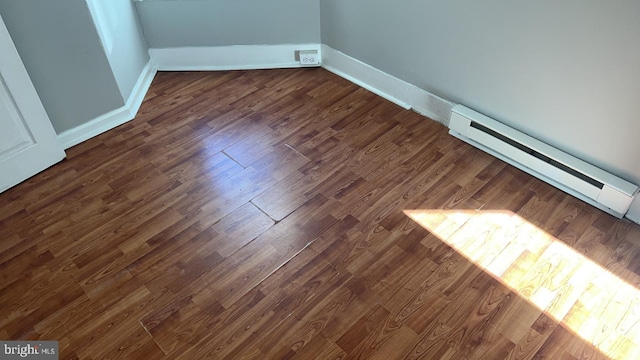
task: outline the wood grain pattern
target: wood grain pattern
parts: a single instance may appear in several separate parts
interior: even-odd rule
[[[610,216],[448,135],[446,127],[397,106],[322,69],[158,73],[135,120],[69,149],[66,160],[0,195],[0,338],[59,340],[61,359],[507,359],[638,359],[640,350],[640,226]]]

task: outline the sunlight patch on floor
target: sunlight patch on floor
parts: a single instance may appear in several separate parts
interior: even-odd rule
[[[508,211],[437,210],[404,210],[405,214],[464,256],[559,322],[606,355],[616,359],[639,359],[640,353],[637,344],[640,344],[640,290],[625,281],[605,268],[516,214]],[[608,266],[608,258],[597,259]],[[608,249],[602,256],[606,256],[614,250]],[[599,256],[595,250],[590,256]]]

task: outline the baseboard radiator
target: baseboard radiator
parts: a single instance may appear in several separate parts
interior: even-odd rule
[[[495,156],[520,169],[616,217],[621,218],[625,215],[634,197],[638,192],[638,186],[633,184],[544,143],[484,115],[461,105],[457,105],[451,110],[450,129],[450,134],[482,150]]]

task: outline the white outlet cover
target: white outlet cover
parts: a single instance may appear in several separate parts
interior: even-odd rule
[[[319,65],[320,61],[318,51],[316,50],[302,50],[300,51],[299,52],[299,59],[301,64],[304,65]]]

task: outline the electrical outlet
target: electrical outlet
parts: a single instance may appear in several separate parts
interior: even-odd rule
[[[300,51],[299,52],[299,60],[301,65],[319,65],[320,63],[320,59],[319,54],[317,50],[302,50]]]

